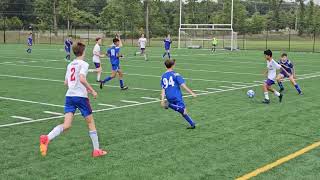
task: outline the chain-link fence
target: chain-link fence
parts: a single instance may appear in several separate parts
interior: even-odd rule
[[[0,27],[0,43],[4,44],[9,43],[23,44],[27,42],[28,33],[33,32],[34,45],[41,44],[63,44],[68,35],[72,37],[74,41],[80,40],[88,44],[95,44],[95,37],[101,37],[104,39],[103,44],[111,44],[112,38],[120,31],[116,31],[97,29],[96,27],[82,26],[74,26],[68,31],[66,27],[59,27],[56,31],[52,28],[39,30],[37,27],[31,27],[27,26],[17,27],[6,23],[4,19],[0,19],[2,22],[2,27]],[[236,38],[237,47],[241,50],[260,50],[269,49],[283,51],[315,52],[320,52],[320,35],[315,33],[308,35],[299,36],[297,32],[289,29],[290,30],[278,31],[268,31],[258,34],[248,34],[246,33],[238,34]],[[206,41],[202,40],[197,40],[195,38],[193,43],[197,43],[203,47],[201,48],[211,48],[211,43],[210,39],[214,37],[218,39],[218,48],[223,49],[227,48],[230,43],[230,32],[222,32],[209,35],[199,34],[200,39],[207,39]],[[122,30],[120,33],[124,45],[129,46],[137,46],[140,33],[139,31]],[[150,38],[148,42],[148,46],[153,47],[162,47],[164,37],[153,36],[151,28],[150,33]],[[184,48],[188,47],[191,38],[183,35],[181,38],[181,47]],[[173,43],[173,47],[177,47],[177,43],[178,39],[176,35],[172,36]]]

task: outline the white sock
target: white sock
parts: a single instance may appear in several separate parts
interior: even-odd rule
[[[100,81],[101,73],[97,73],[97,81]]]
[[[94,150],[99,149],[99,143],[98,138],[97,131],[89,131],[89,135],[92,141],[93,148]]]
[[[145,53],[144,56],[145,60],[147,60],[147,57]]]
[[[275,96],[279,97],[280,95],[280,93],[279,92],[275,90],[274,93]]]
[[[48,137],[50,141],[62,133],[64,129],[63,130],[63,125],[61,124],[57,126],[48,134]]]
[[[269,100],[269,97],[268,92],[264,92],[265,99]]]

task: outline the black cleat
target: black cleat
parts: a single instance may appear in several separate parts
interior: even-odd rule
[[[104,89],[103,88],[104,83],[101,81],[100,82],[100,89]]]
[[[279,99],[280,104],[281,103],[283,98],[283,94],[280,94]]]
[[[303,94],[305,93],[301,92],[297,95],[305,95]]]
[[[164,109],[169,109],[169,105],[168,101],[165,101]]]
[[[128,88],[128,86],[123,86],[125,87],[121,87],[121,90],[127,90]]]
[[[284,88],[280,88],[279,93],[280,91],[280,93],[284,91]]]
[[[190,126],[186,128],[188,129],[195,129],[196,128],[195,124],[194,126]]]
[[[270,104],[270,100],[266,99],[265,99],[261,102],[265,104]]]
[[[98,81],[97,79],[96,82],[101,83],[101,80]]]

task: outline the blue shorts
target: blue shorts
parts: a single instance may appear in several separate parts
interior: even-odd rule
[[[66,53],[70,54],[71,50],[70,48],[66,47],[65,48]]]
[[[271,86],[276,83],[272,80],[268,79],[266,81],[265,79],[265,84],[269,86]]]
[[[280,75],[284,78],[289,78],[289,76],[284,72],[280,72]]]
[[[101,66],[101,64],[99,63],[95,63],[94,61],[94,64],[96,68],[100,68]]]
[[[82,97],[75,97],[67,96],[65,100],[65,106],[64,110],[65,114],[68,113],[72,113],[74,114],[77,109],[79,109],[81,113],[82,116],[86,118],[88,116],[92,114],[92,111],[90,103],[88,98]]]
[[[112,71],[119,71],[121,69],[120,66],[121,65],[116,65],[112,64],[111,67],[112,65]]]
[[[171,104],[176,106],[182,109],[185,109],[186,108],[185,104],[183,100],[170,100],[168,99],[169,104]]]

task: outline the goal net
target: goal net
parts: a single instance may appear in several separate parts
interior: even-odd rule
[[[238,49],[237,38],[237,33],[233,29],[233,0],[225,0],[228,2],[222,1],[215,1],[217,6],[221,4],[223,9],[228,5],[230,12],[228,16],[231,20],[224,20],[225,24],[213,24],[209,18],[208,19],[210,10],[208,8],[204,11],[200,9],[193,11],[196,12],[206,12],[206,24],[203,23],[203,18],[195,18],[196,14],[192,14],[193,18],[191,20],[192,24],[189,25],[190,19],[183,21],[187,21],[185,23],[181,21],[184,19],[182,16],[189,16],[185,13],[183,13],[183,9],[190,7],[194,8],[189,1],[180,0],[180,22],[179,31],[178,48],[198,48],[196,49],[205,48],[212,48],[212,41],[214,37],[217,41],[217,49],[224,49],[232,51]]]

